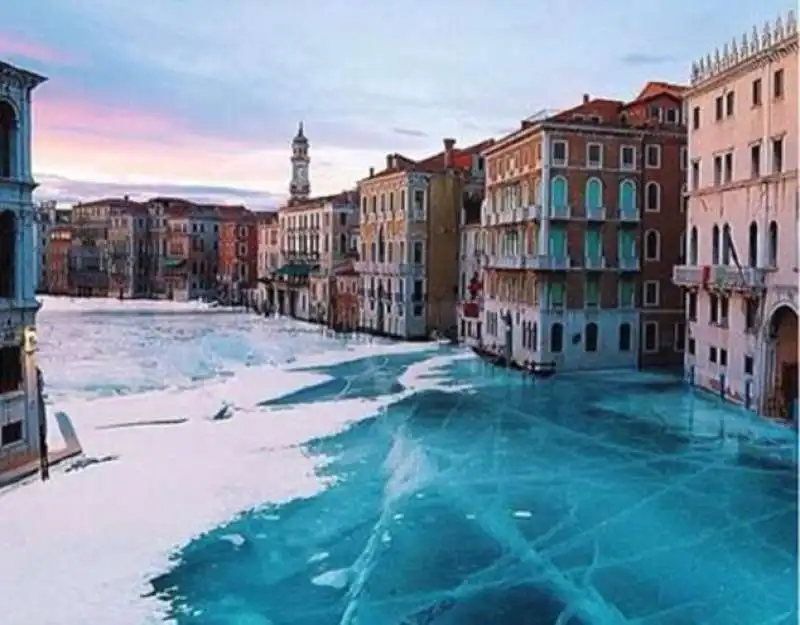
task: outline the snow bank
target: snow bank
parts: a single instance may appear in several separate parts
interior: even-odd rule
[[[4,622],[54,625],[101,622],[107,625],[138,625],[163,621],[162,607],[155,599],[141,599],[150,589],[148,580],[167,569],[171,552],[191,538],[258,504],[311,496],[325,487],[325,481],[314,473],[320,459],[309,459],[297,445],[317,437],[334,434],[414,390],[373,400],[344,400],[279,410],[259,409],[256,403],[327,380],[320,374],[256,366],[231,378],[188,389],[168,389],[130,396],[61,402],[55,408],[66,411],[77,428],[86,455],[97,462],[72,470],[57,470],[51,480],[0,493],[0,533],[15,537],[14,545],[5,547],[0,562],[0,585],[15,598],[4,607]],[[383,353],[432,350],[432,346],[364,345],[341,353],[316,355],[296,365],[318,365]],[[231,407],[231,418],[219,421],[210,418],[223,404]],[[424,366],[418,366],[408,382],[424,374]]]

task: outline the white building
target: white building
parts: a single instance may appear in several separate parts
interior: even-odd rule
[[[39,445],[37,376],[35,358],[35,317],[39,306],[34,296],[37,280],[35,212],[31,194],[35,186],[31,172],[31,93],[45,78],[0,61],[0,471],[23,464],[37,457]]]
[[[468,211],[466,209],[462,211],[460,250],[459,259],[459,299],[458,322],[458,338],[459,342],[476,347],[480,346],[482,334],[483,272],[484,248],[485,235],[482,228],[480,211]]]

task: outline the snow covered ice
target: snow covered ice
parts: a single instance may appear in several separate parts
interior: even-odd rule
[[[167,621],[181,625],[476,625],[480,624],[547,625],[787,625],[797,623],[797,478],[795,433],[688,390],[670,378],[649,374],[576,374],[535,381],[484,365],[467,353],[438,345],[394,345],[378,341],[327,339],[318,327],[191,305],[46,301],[40,316],[40,356],[52,410],[64,410],[71,417],[88,457],[104,461],[56,471],[51,480],[0,491],[0,530],[7,537],[0,560],[0,585],[5,595],[3,623],[140,625]],[[226,419],[213,419],[225,407]]]

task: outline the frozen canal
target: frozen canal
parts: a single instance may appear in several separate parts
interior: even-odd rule
[[[0,561],[0,584],[6,594],[3,623],[133,625],[162,622],[195,625],[788,625],[797,623],[797,473],[784,459],[794,451],[792,433],[689,391],[667,377],[632,374],[565,375],[535,382],[484,365],[465,352],[434,346],[396,346],[325,339],[316,328],[241,314],[212,313],[173,305],[67,304],[47,302],[40,317],[41,360],[54,408],[70,414],[88,455],[99,462],[0,494],[0,529],[7,538]]]

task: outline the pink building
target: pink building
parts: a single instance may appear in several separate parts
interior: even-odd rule
[[[697,384],[770,416],[789,417],[798,395],[798,97],[798,38],[795,14],[787,16],[719,49],[693,66],[691,86],[685,102],[689,130],[688,213],[685,265],[675,267],[673,280],[685,288],[689,331],[684,366]]]

